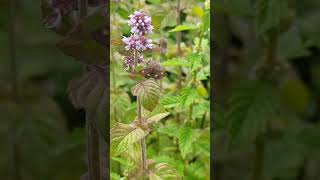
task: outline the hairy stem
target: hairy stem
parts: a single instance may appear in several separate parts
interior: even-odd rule
[[[147,156],[146,145],[145,138],[142,138],[140,142],[140,144],[142,152],[142,169],[145,171],[147,171]],[[139,125],[140,124],[144,123],[142,121],[142,107],[140,102],[138,98],[137,99],[137,105],[138,107],[137,112]],[[138,51],[134,50],[134,65],[135,69],[137,67],[137,63],[138,59],[137,52]]]
[[[136,69],[138,62],[138,54],[137,50],[134,50],[134,68]]]
[[[181,32],[177,32],[176,35],[177,52],[177,56],[180,57],[181,55]],[[177,26],[181,24],[181,19],[180,4],[180,0],[177,0],[177,18],[176,20]],[[181,89],[182,83],[182,81],[180,77],[177,83],[177,88],[178,90]],[[182,72],[182,68],[180,67],[178,67],[179,72],[178,73],[181,77]],[[178,111],[177,116],[177,120],[179,123],[180,119],[180,114]]]
[[[142,140],[140,142],[142,153],[142,169],[145,171],[147,171],[147,156],[146,145],[145,138],[142,138]],[[142,121],[142,107],[140,102],[138,101],[140,100],[137,100],[138,106],[138,118],[139,124],[140,124],[144,123]]]

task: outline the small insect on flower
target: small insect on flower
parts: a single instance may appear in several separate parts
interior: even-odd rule
[[[129,17],[128,24],[131,28],[131,32],[138,35],[145,35],[149,33],[152,33],[153,29],[153,27],[151,23],[151,17],[146,15],[143,11],[135,11],[134,14],[130,15]]]
[[[125,37],[124,36],[123,41],[125,44],[125,49],[128,50],[135,50],[140,51],[140,52],[148,49],[152,49],[152,40],[147,38],[146,37],[132,34],[130,37]]]
[[[131,71],[135,64],[134,60],[134,56],[130,55],[132,56],[125,56],[123,65],[125,70],[127,71]],[[143,57],[142,55],[138,57],[137,60],[137,64],[139,65],[143,63],[144,61]]]
[[[147,63],[146,61],[146,66],[141,72],[142,75],[146,78],[162,79],[165,75],[165,68],[161,66],[159,62],[157,61],[148,61]]]

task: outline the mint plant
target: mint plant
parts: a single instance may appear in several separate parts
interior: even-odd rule
[[[110,134],[111,144],[111,156],[123,156],[130,160],[132,164],[132,168],[123,174],[129,179],[157,179],[172,178],[179,179],[179,177],[174,169],[165,163],[157,163],[153,160],[148,158],[147,151],[146,138],[152,131],[155,125],[162,119],[168,116],[169,112],[157,112],[156,109],[159,103],[161,89],[159,84],[161,79],[165,76],[165,70],[157,60],[148,60],[144,59],[144,53],[153,49],[154,45],[151,39],[148,39],[147,35],[153,32],[153,28],[151,18],[144,11],[136,11],[131,15],[129,17],[128,24],[131,28],[130,32],[133,33],[128,37],[123,37],[123,48],[126,50],[122,67],[129,73],[129,77],[136,82],[135,83],[131,90],[132,95],[136,97],[136,117],[132,120],[130,124],[126,124],[119,122],[116,123],[111,130]]]

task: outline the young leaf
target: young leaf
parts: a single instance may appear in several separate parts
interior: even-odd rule
[[[188,106],[193,103],[196,98],[198,94],[197,95],[197,90],[195,88],[189,87],[185,87],[187,88],[182,89],[180,98],[182,105],[187,106]]]
[[[153,79],[148,79],[148,80],[140,82],[137,83],[132,89],[132,94],[135,96],[137,96],[139,101],[144,108],[150,111],[151,111],[157,106],[159,98],[160,92],[160,88],[156,81]]]
[[[191,147],[193,140],[193,129],[191,127],[187,126],[183,127],[182,127],[179,132],[179,139],[178,137],[179,143],[179,147],[182,157],[185,158],[188,153],[191,152]]]
[[[188,63],[191,69],[191,72],[193,72],[197,70],[202,67],[202,55],[199,53],[192,53],[188,58]]]
[[[111,130],[111,138],[110,136],[111,141],[111,145],[113,145],[112,152],[114,148],[114,155],[116,156],[124,152],[136,142],[140,140],[146,136],[149,133],[138,127],[135,128],[129,125],[124,124],[120,123],[117,123]]]
[[[186,25],[180,25],[169,31],[170,32],[176,32],[189,30],[193,30],[197,28],[196,26],[192,25],[188,25],[184,24]]]
[[[160,113],[153,116],[147,119],[147,122],[151,124],[154,124],[158,122],[162,119],[168,116],[170,113],[166,112],[167,113]]]

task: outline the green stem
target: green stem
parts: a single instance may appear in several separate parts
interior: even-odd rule
[[[147,169],[147,154],[146,145],[145,138],[142,138],[140,142],[142,152],[141,156],[142,154],[142,168],[146,173]],[[142,121],[142,107],[140,102],[138,101],[140,100],[137,100],[138,106],[138,118],[139,124],[140,124],[144,123]]]

